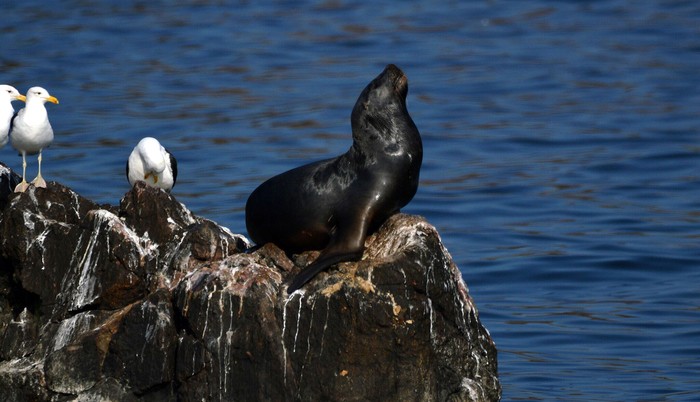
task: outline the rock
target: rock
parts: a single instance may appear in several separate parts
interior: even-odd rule
[[[21,177],[12,171],[8,166],[1,162],[0,163],[0,210],[4,209],[8,196],[13,193],[14,189],[21,181]]]
[[[3,401],[177,400],[419,400],[492,401],[500,398],[495,345],[482,324],[462,278],[434,227],[420,217],[397,213],[368,239],[362,261],[340,264],[321,274],[303,288],[289,296],[286,291],[287,282],[318,253],[313,251],[290,257],[270,243],[250,253],[247,239],[192,213],[168,193],[139,183],[125,194],[118,207],[98,205],[55,182],[17,194],[1,189],[16,179],[8,169],[0,170],[0,385]]]

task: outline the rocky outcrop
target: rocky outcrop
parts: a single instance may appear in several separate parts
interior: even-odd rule
[[[167,192],[138,184],[123,197],[119,206],[99,205],[56,183],[18,194],[2,190],[18,178],[6,169],[0,171],[0,388],[3,400],[75,401],[274,400],[431,400],[492,401],[500,398],[495,345],[481,323],[461,275],[442,244],[436,229],[420,217],[401,214],[393,216],[367,240],[364,258],[356,263],[343,263],[320,275],[300,290],[288,296],[286,282],[317,255],[313,251],[290,258],[272,244],[247,253],[248,241],[211,221],[195,216]]]

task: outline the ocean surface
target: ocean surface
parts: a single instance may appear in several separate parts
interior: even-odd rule
[[[21,0],[0,2],[0,80],[23,91],[40,84],[61,101],[46,106],[57,137],[44,155],[43,172],[47,180],[56,180],[101,203],[117,204],[128,189],[124,166],[131,149],[144,136],[156,136],[178,159],[180,173],[173,194],[191,210],[245,235],[244,206],[249,193],[266,178],[305,163],[338,155],[350,148],[350,112],[363,87],[390,62],[402,67],[409,79],[408,108],[424,139],[424,160],[418,194],[403,211],[424,216],[436,227],[461,270],[485,324],[497,344],[503,401],[700,401],[700,3],[693,1],[372,1],[138,1],[124,0],[56,1]],[[0,159],[21,173],[21,160],[9,145],[0,150]],[[27,176],[36,175],[36,158],[31,157]]]

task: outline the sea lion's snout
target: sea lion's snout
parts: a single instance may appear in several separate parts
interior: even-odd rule
[[[408,80],[405,74],[400,68],[393,64],[390,64],[385,68],[384,73],[387,79],[391,82],[394,89],[396,93],[404,97],[407,95]]]
[[[395,81],[395,86],[397,90],[397,91],[402,93],[406,92],[408,84],[408,80],[406,76],[402,73]]]

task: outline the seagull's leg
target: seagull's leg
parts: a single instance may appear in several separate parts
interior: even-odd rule
[[[38,161],[38,174],[36,178],[32,181],[32,184],[36,187],[46,188],[46,183],[41,174],[42,153],[42,151],[39,152]]]
[[[26,175],[26,152],[22,151],[23,164],[23,168],[22,181],[15,187],[14,192],[24,192],[29,186],[25,179]]]

